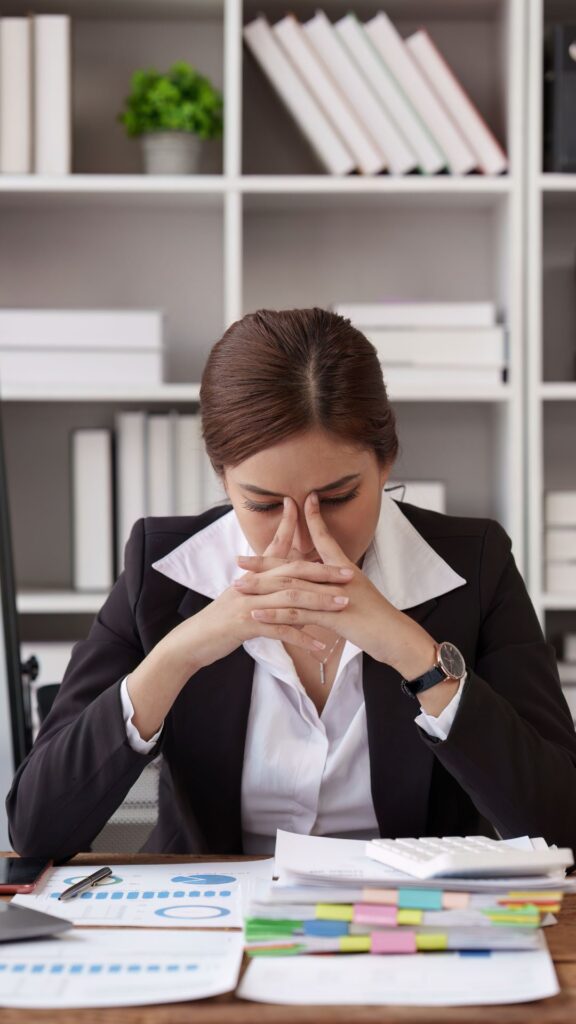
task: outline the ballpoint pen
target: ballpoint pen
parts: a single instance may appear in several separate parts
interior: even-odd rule
[[[66,900],[74,897],[83,892],[94,885],[98,882],[112,874],[112,869],[109,867],[104,867],[75,883],[60,894],[58,900]]]

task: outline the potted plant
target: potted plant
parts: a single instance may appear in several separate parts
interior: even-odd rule
[[[222,133],[223,115],[223,103],[221,93],[213,87],[209,80],[185,62],[176,62],[165,75],[151,69],[135,71],[131,79],[131,94],[126,98],[124,111],[117,118],[124,126],[129,137],[139,136],[142,140],[144,167],[146,174],[189,174],[197,170],[202,141],[220,137]]]

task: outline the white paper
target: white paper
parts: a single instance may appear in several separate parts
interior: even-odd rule
[[[32,894],[15,896],[12,902],[70,920],[77,925],[87,925],[168,928],[241,928],[243,924],[241,883],[252,876],[271,880],[273,860],[260,861],[175,863],[159,865],[115,865],[111,876],[71,900],[59,901],[58,897],[64,889],[95,871],[97,867],[64,866],[53,869],[42,884]]]
[[[366,955],[340,955],[326,958],[308,955],[282,958],[257,958],[251,961],[237,991],[238,997],[259,1002],[288,1004],[361,1005],[472,1005],[523,1002],[554,996],[560,991],[552,961],[546,948],[537,951],[501,952],[478,955],[451,953],[376,956]]]
[[[141,931],[91,930],[75,931],[65,937],[30,943],[9,943],[0,945],[0,1006],[54,1008],[119,1006],[174,1002],[205,998],[233,990],[237,983],[243,952],[243,940],[240,932]]]
[[[408,888],[448,888],[453,891],[498,891],[504,889],[561,889],[565,891],[576,888],[576,881],[566,879],[562,871],[546,875],[503,878],[448,878],[420,880],[369,858],[365,854],[366,841],[301,835],[278,830],[276,838],[275,861],[275,872],[281,885],[297,885],[306,884],[336,886],[345,884],[363,886],[388,884]],[[531,848],[531,841],[526,837],[504,841],[521,849]]]

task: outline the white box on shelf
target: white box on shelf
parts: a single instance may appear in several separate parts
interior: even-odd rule
[[[161,310],[133,309],[95,310],[61,309],[0,308],[0,349],[14,348],[92,350],[161,350],[163,345],[163,314]]]
[[[446,487],[444,483],[439,481],[397,481],[389,480],[386,485],[386,491],[393,500],[402,501],[433,511],[445,514],[446,510]]]
[[[108,386],[112,389],[122,387],[126,388],[144,386],[157,387],[162,383],[163,371],[163,352],[151,350],[139,351],[135,350],[119,351],[89,350],[11,349],[0,349],[0,384],[4,387],[20,388],[57,385],[74,385],[87,389]]]
[[[113,585],[113,517],[112,442],[111,431],[104,429],[77,429],[72,432],[72,462],[73,586],[80,591],[106,591]]]
[[[548,491],[545,495],[545,522],[547,526],[561,526],[576,527],[576,491],[562,490],[564,491]]]
[[[546,565],[546,583],[547,591],[553,594],[557,593],[564,594],[568,593],[576,595],[576,561],[572,562],[548,562]]]
[[[503,382],[501,369],[493,368],[464,366],[464,367],[425,366],[411,367],[382,365],[385,384],[390,391],[408,389],[452,389],[460,387],[469,390],[475,389],[479,391],[501,387]]]
[[[550,528],[546,530],[545,547],[545,556],[548,561],[571,561],[576,560],[576,527],[573,528],[567,527],[565,528]]]
[[[363,330],[367,328],[489,328],[496,324],[496,311],[495,304],[491,302],[399,302],[382,300],[374,303],[351,302],[333,304],[331,308],[336,313],[351,320],[354,325]]]
[[[501,369],[506,365],[506,339],[503,326],[493,328],[433,329],[367,329],[364,333],[377,350],[380,359],[384,365],[399,364],[419,366],[474,367],[495,367]]]
[[[34,169],[37,174],[50,175],[67,175],[71,173],[72,140],[71,57],[71,21],[68,15],[48,14],[33,16],[34,85]]]

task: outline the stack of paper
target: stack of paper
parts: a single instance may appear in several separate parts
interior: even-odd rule
[[[276,851],[277,883],[253,882],[245,907],[247,948],[250,955],[287,955],[322,952],[388,954],[411,954],[430,951],[540,950],[541,946],[540,925],[553,923],[552,914],[559,911],[567,883],[562,873],[526,878],[444,879],[424,882],[366,858],[362,841],[326,839],[278,832]]]
[[[458,388],[477,389],[497,387],[502,383],[507,361],[505,326],[496,323],[496,310],[492,302],[385,302],[363,303],[353,302],[334,304],[333,311],[351,320],[354,326],[363,332],[377,350],[387,386],[393,391],[407,387]]]

